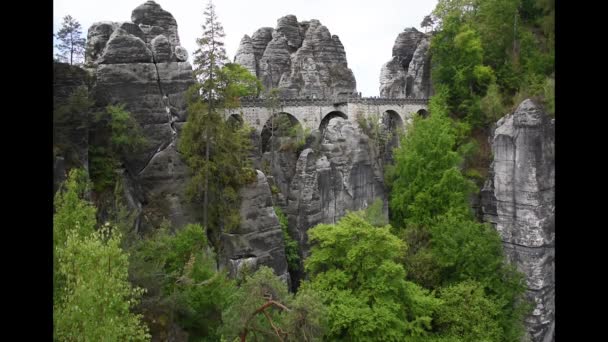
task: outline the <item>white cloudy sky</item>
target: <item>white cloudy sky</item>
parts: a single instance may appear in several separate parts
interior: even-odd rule
[[[252,35],[255,30],[264,26],[275,27],[278,18],[288,14],[294,14],[299,21],[317,19],[329,29],[331,33],[339,36],[345,48],[349,67],[353,70],[357,83],[357,89],[365,96],[379,96],[379,75],[381,66],[391,58],[393,44],[399,32],[408,27],[415,27],[420,30],[420,23],[425,15],[429,14],[436,5],[437,0],[246,0],[215,0],[216,11],[226,33],[225,44],[229,58],[233,60],[240,41],[244,34]],[[89,26],[96,21],[130,21],[131,11],[146,0],[54,0],[54,33],[60,28],[63,16],[69,14],[81,23],[85,37]],[[181,44],[192,54],[195,49],[195,40],[202,32],[203,13],[207,0],[155,0],[161,7],[173,14],[177,21]]]

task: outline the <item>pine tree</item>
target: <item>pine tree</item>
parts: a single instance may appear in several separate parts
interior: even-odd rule
[[[81,24],[69,15],[66,15],[63,19],[62,27],[55,36],[59,39],[60,43],[54,46],[60,51],[56,55],[58,59],[67,62],[71,65],[73,65],[75,61],[80,61],[84,58],[85,44],[85,38],[81,38],[82,32]]]
[[[195,41],[199,47],[194,54],[194,73],[196,77],[201,85],[200,89],[202,97],[208,101],[208,115],[210,116],[214,110],[214,99],[217,95],[218,86],[217,79],[217,75],[221,67],[227,60],[224,44],[222,40],[225,36],[223,27],[218,20],[213,3],[210,0],[204,13],[206,23],[202,25],[203,35]],[[209,175],[210,141],[209,132],[205,128],[205,161],[206,167],[204,193],[203,224],[206,229],[208,226],[208,203]]]
[[[203,227],[207,230],[211,243],[218,248],[219,234],[223,231],[229,231],[237,227],[240,220],[238,190],[240,186],[255,179],[255,174],[249,166],[248,154],[251,148],[250,136],[251,130],[247,125],[239,127],[227,123],[224,115],[227,108],[234,108],[240,105],[239,98],[259,93],[261,87],[260,82],[240,65],[228,63],[222,41],[224,34],[222,26],[218,21],[213,3],[209,2],[206,9],[202,37],[196,40],[200,48],[195,51],[194,66],[194,74],[198,81],[187,93],[188,109],[188,119],[180,138],[179,148],[191,170],[192,176],[187,190],[190,198],[198,201],[202,196],[203,206]]]

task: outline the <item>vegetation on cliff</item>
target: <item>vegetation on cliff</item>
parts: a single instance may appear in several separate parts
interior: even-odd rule
[[[115,171],[145,142],[137,121],[118,103],[97,114],[88,153],[89,172],[73,168],[55,196],[53,224],[54,340],[114,340],[187,339],[191,341],[275,340],[280,341],[520,341],[524,318],[529,308],[522,295],[526,286],[521,274],[505,262],[499,235],[490,225],[480,223],[471,208],[470,199],[477,191],[490,156],[482,147],[485,130],[524,97],[535,97],[554,113],[554,0],[440,0],[432,15],[426,18],[424,27],[433,27],[431,46],[434,90],[428,117],[416,117],[406,128],[386,170],[385,179],[389,192],[389,222],[385,218],[383,202],[375,202],[364,211],[348,213],[334,224],[320,224],[308,230],[310,254],[303,264],[307,276],[295,293],[289,293],[287,283],[264,265],[233,280],[218,265],[217,256],[221,251],[221,234],[234,232],[240,222],[238,189],[255,178],[250,158],[252,148],[250,127],[232,124],[225,116],[226,110],[240,107],[240,97],[261,94],[261,82],[238,64],[228,63],[223,48],[223,31],[211,3],[204,14],[206,20],[194,59],[196,83],[187,94],[188,120],[180,130],[178,149],[192,173],[186,190],[191,200],[202,205],[204,220],[176,230],[166,222],[152,232],[133,231],[134,216],[122,202],[123,184]],[[54,128],[89,117],[93,104],[86,86],[80,86],[54,104]],[[293,128],[287,117],[271,116],[268,134],[293,138],[279,150],[298,151],[305,145],[305,133],[300,126]],[[273,202],[281,226],[289,270],[296,271],[301,263],[298,243],[289,235],[288,219]],[[378,150],[394,137],[381,135],[377,116],[365,121],[361,115],[360,123]],[[54,152],[77,154],[75,146],[67,146],[69,130],[57,129]],[[272,113],[278,112],[278,101],[271,91],[268,106]],[[111,195],[111,202],[99,199],[102,192]],[[71,29],[78,34],[78,25],[71,23]]]

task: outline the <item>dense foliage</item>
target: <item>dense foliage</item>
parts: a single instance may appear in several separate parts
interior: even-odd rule
[[[235,290],[233,281],[229,280],[224,272],[217,272],[215,256],[208,244],[206,236],[201,226],[197,224],[189,224],[174,234],[170,232],[168,226],[161,227],[148,237],[137,241],[133,244],[130,270],[132,282],[148,290],[137,310],[142,312],[153,332],[166,339],[169,331],[176,325],[187,332],[191,340],[202,341],[216,341],[220,338],[218,330],[221,326],[221,313],[226,304],[227,296]]]
[[[463,137],[467,131],[466,127],[447,116],[449,105],[448,92],[440,86],[439,90],[430,103],[431,115],[428,119],[416,118],[401,141],[401,146],[395,150],[395,165],[387,173],[387,181],[391,188],[390,197],[391,221],[395,232],[411,246],[403,262],[411,280],[430,289],[442,289],[447,286],[454,286],[463,281],[473,281],[484,290],[483,296],[499,309],[494,322],[500,329],[498,340],[517,340],[523,331],[523,315],[527,307],[520,302],[524,287],[521,276],[510,267],[505,265],[499,235],[487,224],[478,223],[470,207],[469,199],[477,188],[464,176],[461,168],[464,152]]]
[[[70,174],[62,190],[58,192],[55,199],[54,236],[54,339],[62,341],[124,340],[141,341],[150,340],[148,329],[141,320],[141,316],[130,312],[143,292],[140,288],[133,287],[128,280],[128,254],[121,247],[121,233],[109,224],[104,224],[99,230],[95,230],[95,207],[84,199],[89,188],[84,171],[73,169]]]
[[[301,289],[296,295],[290,294],[285,283],[273,273],[273,269],[263,266],[251,276],[247,276],[242,284],[230,297],[230,304],[223,313],[222,317],[225,324],[223,329],[224,335],[230,341],[238,337],[242,339],[270,341],[320,341],[325,328],[325,308],[321,301],[319,293],[310,288]]]
[[[113,189],[117,180],[117,175],[116,170],[122,168],[124,161],[131,155],[140,151],[147,143],[140,126],[136,120],[132,117],[131,113],[124,109],[124,105],[108,105],[104,111],[100,112],[95,115],[95,129],[94,140],[90,147],[89,153],[90,157],[89,163],[91,176],[94,186],[94,190],[99,193]]]
[[[518,105],[524,98],[535,97],[545,104],[546,108],[550,113],[554,113],[554,65],[555,55],[554,20],[555,2],[551,0],[440,0],[433,12],[430,20],[436,24],[434,35],[431,42],[432,64],[432,77],[435,84],[445,85],[449,89],[448,102],[448,111],[461,118],[465,118],[474,128],[489,124],[496,119],[497,111]]]
[[[320,293],[328,309],[328,331],[325,337],[330,340],[363,341],[402,341],[408,338],[424,334],[430,326],[431,316],[438,302],[423,289],[410,281],[406,281],[406,272],[400,262],[406,249],[404,242],[390,233],[390,226],[374,227],[359,213],[349,213],[334,225],[321,224],[309,230],[308,235],[312,245],[311,254],[305,261],[305,268],[311,278],[310,286]]]

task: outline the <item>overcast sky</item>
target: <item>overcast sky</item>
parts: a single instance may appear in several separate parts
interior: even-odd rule
[[[226,34],[225,43],[228,56],[233,60],[241,38],[246,34],[251,35],[260,27],[276,27],[277,19],[288,14],[294,14],[299,21],[317,19],[328,28],[331,34],[338,35],[345,48],[348,65],[354,72],[357,83],[357,90],[365,96],[379,96],[379,77],[381,66],[391,59],[393,45],[398,33],[407,27],[415,27],[421,31],[420,22],[435,6],[438,0],[300,0],[296,1],[280,0],[215,0],[217,14]],[[84,38],[91,24],[98,21],[130,21],[131,11],[146,0],[54,0],[54,32],[58,32],[63,17],[69,13],[82,25]],[[186,48],[190,54],[190,63],[196,46],[195,39],[202,34],[203,12],[208,0],[155,0],[160,6],[174,16],[178,25],[178,32],[182,46]]]

